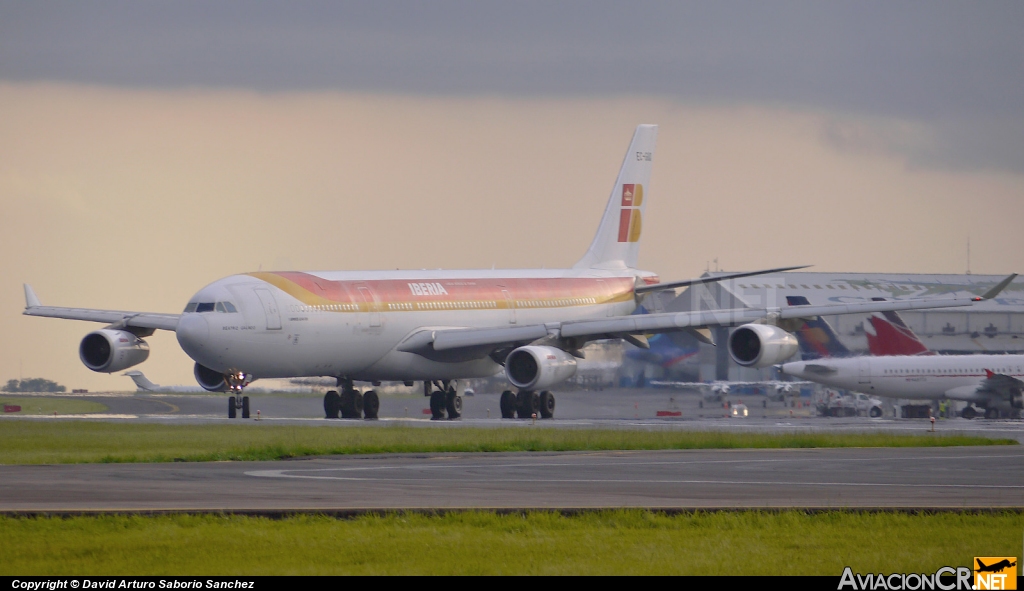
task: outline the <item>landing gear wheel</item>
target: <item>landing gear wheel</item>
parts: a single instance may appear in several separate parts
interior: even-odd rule
[[[515,418],[516,406],[517,408],[516,395],[512,392],[507,390],[502,392],[500,399],[500,406],[501,414],[503,419],[511,419]]]
[[[346,389],[339,394],[339,407],[341,418],[346,419],[352,418],[355,412],[354,403],[354,391]]]
[[[534,413],[536,413],[539,407],[539,397],[535,392],[529,391],[520,391],[517,396],[517,411],[519,419],[531,418]]]
[[[246,419],[250,418],[250,402],[248,396],[244,396],[242,399],[242,418]]]
[[[357,391],[353,391],[353,396],[352,417],[350,418],[358,419],[362,418],[364,407],[364,399],[363,394]]]
[[[999,419],[999,413],[998,409],[994,408],[987,408],[984,415],[986,419]]]
[[[447,412],[449,420],[457,419],[461,417],[461,413],[463,404],[462,397],[458,395],[456,391],[452,389],[447,391],[445,394],[445,408]]]
[[[975,408],[971,406],[966,406],[961,412],[961,417],[965,419],[970,420],[975,418],[977,414]]]
[[[339,418],[340,398],[338,392],[332,390],[327,392],[324,397],[324,401],[325,419],[335,419]]]
[[[431,394],[430,399],[431,420],[441,420],[445,418],[445,404],[446,402],[445,393],[439,390],[436,390]]]
[[[555,396],[549,391],[542,391],[539,396],[539,408],[541,417],[545,419],[549,419],[553,418],[555,407]]]
[[[370,420],[374,420],[378,419],[379,403],[379,398],[375,391],[369,390],[363,396],[363,408],[364,418]]]
[[[228,414],[228,418],[232,419],[236,418],[236,397],[232,395],[229,399]]]

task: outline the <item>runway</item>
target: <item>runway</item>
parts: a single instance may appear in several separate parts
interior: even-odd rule
[[[589,428],[683,430],[711,430],[772,433],[875,432],[919,434],[930,430],[931,424],[925,419],[894,419],[889,415],[876,419],[864,417],[827,418],[816,416],[810,406],[792,407],[777,401],[766,401],[763,396],[745,399],[750,411],[747,417],[730,417],[719,403],[703,403],[696,394],[670,390],[648,388],[644,389],[608,389],[600,391],[571,391],[558,393],[555,420],[537,420],[536,425],[547,428]],[[463,419],[456,421],[429,421],[429,399],[414,395],[382,395],[379,421],[324,420],[321,394],[253,394],[251,399],[253,416],[259,410],[261,420],[271,424],[314,425],[343,428],[355,425],[387,425],[399,422],[405,425],[428,427],[504,427],[529,425],[530,421],[500,420],[498,394],[484,393],[464,398]],[[121,393],[117,394],[88,394],[74,397],[104,404],[108,409],[104,414],[22,417],[18,415],[0,415],[1,419],[30,420],[99,420],[188,424],[251,424],[254,420],[226,419],[227,399],[221,395]],[[1012,439],[1024,444],[1024,420],[939,419],[934,428],[940,433]],[[678,413],[678,416],[658,416],[660,412]],[[733,403],[743,403],[743,397],[734,397]]]
[[[1014,447],[899,449],[703,450],[640,452],[377,455],[262,462],[0,466],[0,510],[37,512],[136,510],[306,510],[456,508],[530,509],[647,507],[652,508],[943,508],[1024,507],[1024,450]]]

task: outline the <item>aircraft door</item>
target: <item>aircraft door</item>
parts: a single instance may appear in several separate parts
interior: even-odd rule
[[[857,368],[858,366],[858,384],[871,384],[870,365],[870,359],[862,358],[858,360]]]
[[[610,298],[611,295],[610,290],[610,286],[602,279],[597,279],[598,293],[599,294],[598,301],[601,302],[607,302]],[[614,317],[614,306],[610,303],[605,303],[607,317]]]
[[[368,311],[368,325],[371,327],[381,327],[381,321],[380,306],[374,293],[367,286],[358,286],[359,293]]]
[[[279,311],[276,301],[270,291],[264,288],[253,289],[261,302],[265,313],[266,325],[266,330],[279,330],[282,328]]]
[[[509,324],[516,324],[516,312],[515,303],[509,291],[503,289],[502,293],[505,299],[507,307],[509,311]]]

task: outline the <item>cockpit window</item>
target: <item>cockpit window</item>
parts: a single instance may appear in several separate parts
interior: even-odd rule
[[[228,301],[214,303],[210,302],[203,302],[199,303],[195,302],[190,302],[186,307],[184,311],[186,313],[198,312],[199,313],[207,312],[230,313],[237,313],[238,311],[236,307]]]

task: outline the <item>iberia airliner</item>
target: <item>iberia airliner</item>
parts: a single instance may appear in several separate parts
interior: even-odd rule
[[[720,326],[740,326],[728,343],[734,359],[744,366],[764,367],[790,358],[798,348],[793,336],[775,325],[777,320],[791,317],[971,305],[971,299],[912,300],[791,308],[714,310],[682,313],[632,314],[646,293],[704,282],[787,270],[791,267],[660,284],[657,274],[636,268],[657,133],[656,125],[639,125],[635,132],[590,248],[572,268],[515,270],[256,272],[225,277],[199,290],[178,314],[113,311],[43,306],[27,284],[25,314],[108,323],[85,336],[79,347],[81,362],[94,371],[112,373],[137,365],[150,355],[145,338],[157,330],[174,330],[181,348],[195,361],[194,374],[200,385],[210,391],[230,391],[228,417],[249,415],[248,397],[241,395],[245,386],[257,378],[336,377],[340,392],[330,390],[324,400],[326,417],[377,418],[379,399],[374,390],[358,391],[356,382],[423,381],[434,418],[457,418],[461,409],[456,380],[491,376],[503,371],[514,389],[501,394],[502,417],[554,416],[555,399],[549,390],[573,376],[584,345],[596,339],[623,338],[643,345],[647,334]]]

